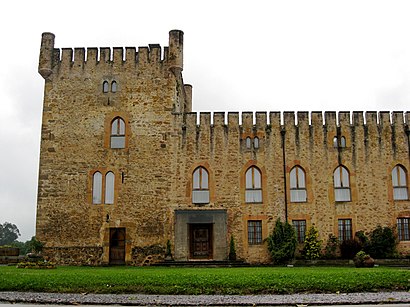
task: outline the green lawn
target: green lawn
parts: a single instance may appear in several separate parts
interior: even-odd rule
[[[150,267],[59,267],[55,269],[19,269],[8,266],[0,266],[0,291],[26,291],[87,293],[135,293],[168,294],[277,294],[304,292],[349,292],[395,290],[410,291],[410,270],[382,267],[370,268],[332,267],[295,267],[291,268],[283,267],[211,268],[172,268]]]

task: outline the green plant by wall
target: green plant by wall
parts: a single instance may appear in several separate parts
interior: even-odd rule
[[[397,244],[398,242],[394,227],[387,227],[389,226],[381,227],[379,224],[369,235],[369,241],[365,247],[365,251],[372,257],[378,259],[388,258],[392,258],[396,257],[397,253]]]
[[[230,261],[236,261],[237,257],[236,252],[236,250],[234,238],[231,234],[230,243],[229,256],[228,256]]]
[[[268,236],[267,241],[268,245],[268,249],[272,257],[274,263],[278,264],[285,263],[293,259],[294,257],[297,244],[297,240],[295,232],[294,227],[287,222],[282,223],[280,219],[277,219],[276,223],[271,235]]]
[[[325,247],[324,258],[327,259],[336,259],[337,257],[337,253],[339,245],[339,243],[338,239],[335,235],[331,234],[329,234],[327,242]]]
[[[312,225],[308,230],[305,237],[304,245],[302,253],[305,259],[312,260],[320,258],[321,254],[321,240],[319,240],[319,237],[318,230]]]
[[[374,259],[370,257],[371,256],[365,253],[367,252],[361,251],[355,255],[354,260],[353,258],[356,267],[374,267]]]
[[[344,259],[353,259],[358,252],[362,250],[363,246],[359,240],[355,239],[348,239],[350,240],[345,240],[340,243],[340,247],[341,257]]]

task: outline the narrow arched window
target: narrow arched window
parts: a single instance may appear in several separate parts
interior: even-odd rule
[[[105,176],[105,204],[113,204],[114,202],[114,185],[115,177],[113,172],[108,172]]]
[[[110,147],[113,148],[125,148],[125,133],[126,129],[124,120],[120,117],[116,117],[111,123],[111,128]]]
[[[303,169],[299,166],[294,166],[290,172],[290,198],[291,202],[306,202],[307,200],[306,184],[305,179],[305,173]]]
[[[334,174],[334,189],[335,201],[351,201],[351,194],[350,189],[349,174],[347,169],[343,166],[340,166],[335,169]]]
[[[108,93],[109,89],[109,83],[106,81],[104,81],[103,84],[103,93]]]
[[[336,148],[338,147],[338,139],[336,135],[333,139],[333,147]]]
[[[255,149],[258,149],[259,147],[259,138],[257,137],[255,137],[253,141],[254,141],[254,145],[253,143]]]
[[[340,139],[340,147],[345,148],[346,146],[346,139],[343,135]]]
[[[92,195],[92,203],[95,204],[101,204],[102,202],[102,174],[99,172],[95,172],[93,175]]]
[[[249,149],[251,148],[251,139],[252,138],[248,137],[246,139],[246,148]]]
[[[403,166],[399,165],[397,165],[393,168],[392,173],[393,195],[393,199],[396,200],[407,200],[408,198],[407,178],[406,174],[406,170]]]
[[[116,81],[112,81],[111,86],[111,92],[116,93],[117,91],[117,82]]]
[[[209,203],[209,175],[207,170],[203,167],[197,167],[193,173],[193,183],[192,198],[192,202],[196,204],[204,204]]]
[[[262,183],[261,174],[260,170],[256,167],[255,166],[251,166],[246,172],[245,177],[245,202],[248,203],[261,203],[262,201]]]

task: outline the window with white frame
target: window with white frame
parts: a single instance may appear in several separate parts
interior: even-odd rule
[[[115,149],[120,148],[125,148],[125,131],[126,133],[125,121],[120,117],[116,117],[111,123],[110,147]]]
[[[245,202],[248,203],[261,203],[262,201],[262,181],[261,174],[260,170],[256,167],[255,166],[251,166],[246,172],[245,177]]]
[[[343,166],[340,166],[335,169],[334,174],[334,191],[335,201],[339,202],[344,201],[351,201],[351,198],[350,183],[348,170]]]
[[[209,203],[209,175],[207,170],[203,167],[199,167],[194,170],[193,175],[192,203],[197,204],[204,204]]]
[[[350,219],[339,219],[338,222],[338,238],[340,242],[347,241],[345,240],[350,240],[353,238],[352,233],[352,220]]]
[[[410,218],[408,217],[400,217],[402,218],[397,218],[397,229],[399,241],[410,241]]]
[[[248,223],[248,244],[251,245],[257,245],[262,244],[262,221],[260,220],[249,220]]]
[[[306,178],[304,170],[299,166],[296,166],[291,169],[290,174],[290,201],[293,202],[306,202],[307,200],[306,182]]]
[[[100,171],[96,171],[93,175],[92,186],[92,204],[114,204],[115,179],[115,176],[113,172],[109,171],[103,175]]]
[[[396,200],[408,200],[408,194],[406,170],[403,166],[399,165],[397,165],[393,168],[392,173],[393,195],[393,199]]]

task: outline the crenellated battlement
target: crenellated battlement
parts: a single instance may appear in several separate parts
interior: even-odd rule
[[[373,111],[356,111],[352,112],[344,111],[337,112],[333,111],[326,111],[322,112],[318,111],[309,112],[305,111],[292,112],[288,111],[282,112],[277,111],[275,112],[213,112],[193,112],[187,113],[186,120],[186,124],[191,127],[216,126],[227,126],[231,128],[240,127],[244,130],[263,130],[269,127],[275,127],[290,128],[296,126],[300,128],[317,127],[321,126],[334,128],[341,127],[347,127],[372,126],[381,128],[391,126],[402,128],[409,125],[410,117],[410,111],[405,112],[393,111],[395,112],[383,111],[379,112]]]
[[[60,73],[64,71],[74,71],[87,69],[91,70],[98,66],[103,67],[112,68],[121,67],[121,69],[136,69],[141,66],[145,69],[147,65],[158,66],[164,66],[172,70],[177,69],[179,72],[183,70],[183,32],[179,30],[171,30],[169,33],[169,47],[167,46],[162,48],[159,44],[149,44],[148,46],[134,47],[115,47],[111,48],[107,47],[69,48],[54,48],[55,34],[47,32],[43,33],[42,37],[38,71],[45,79],[50,77],[54,73]]]

